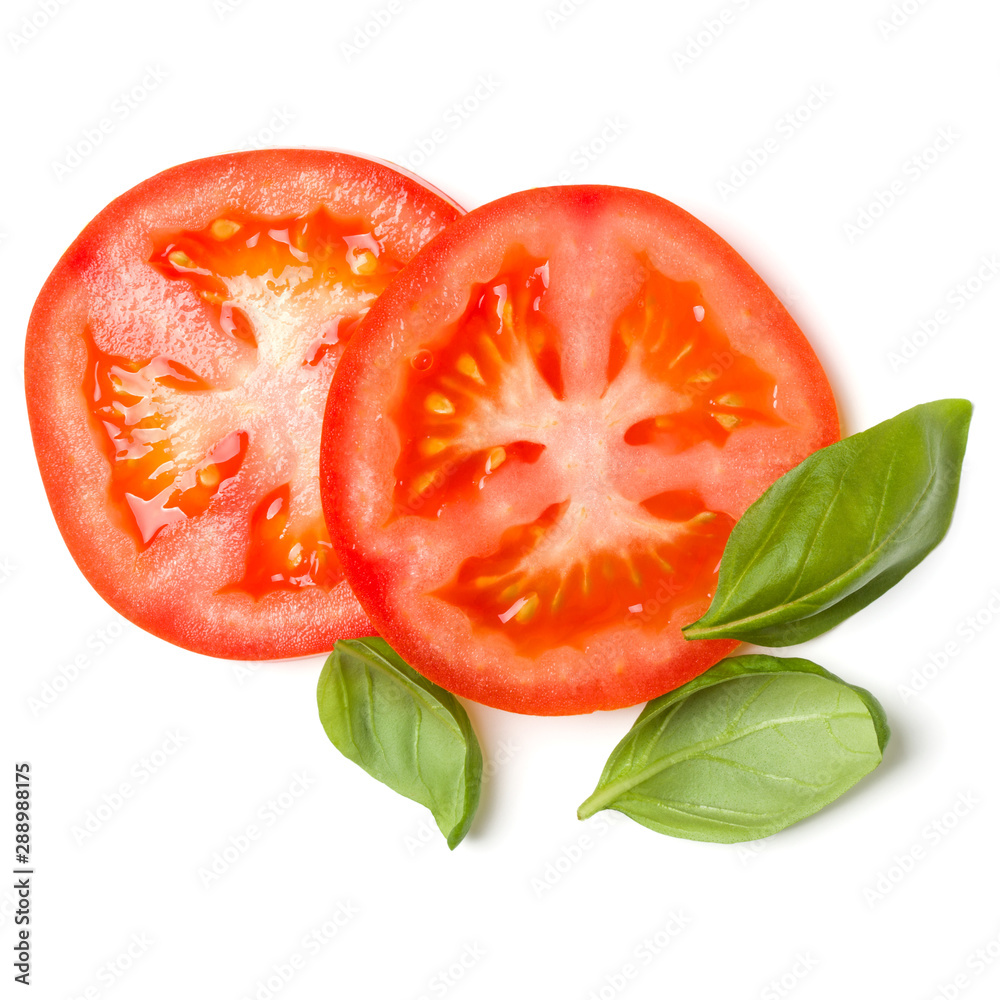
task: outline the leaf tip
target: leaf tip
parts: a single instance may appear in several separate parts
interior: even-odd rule
[[[454,827],[450,831],[446,832],[442,829],[448,847],[450,851],[454,851],[459,844],[465,839],[471,827],[472,815],[465,817],[465,821]]]

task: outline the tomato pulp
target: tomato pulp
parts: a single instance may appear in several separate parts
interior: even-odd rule
[[[342,153],[313,150],[267,150],[217,156],[172,168],[137,186],[100,212],[63,256],[40,293],[31,317],[26,348],[26,387],[29,416],[41,474],[57,524],[81,570],[112,607],[154,634],[198,652],[234,658],[272,658],[328,652],[337,638],[371,634],[371,626],[346,583],[324,522],[317,482],[321,428],[327,390],[345,344],[387,283],[422,245],[456,219],[462,210],[418,179],[378,161]]]
[[[716,585],[719,559],[734,522],[776,477],[840,435],[835,405],[825,373],[801,331],[751,267],[717,235],[677,206],[642,191],[581,185],[521,192],[476,209],[430,243],[405,267],[362,322],[333,381],[325,421],[321,462],[323,500],[336,548],[352,586],[377,629],[413,667],[451,691],[496,707],[535,714],[567,714],[627,706],[660,695],[703,671],[736,647],[732,641],[686,642],[680,630],[707,609]]]

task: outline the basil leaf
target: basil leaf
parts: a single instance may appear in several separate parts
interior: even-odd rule
[[[481,749],[466,712],[455,697],[414,670],[380,637],[338,641],[322,669],[317,692],[320,719],[329,738],[341,753],[397,792],[429,808],[452,850],[467,834],[479,801],[482,766]]]
[[[809,660],[756,654],[725,659],[689,683],[649,703],[611,755],[594,793],[581,806],[577,815],[583,820],[601,809],[612,808],[657,832],[688,839],[732,843],[766,837],[812,814],[839,796],[879,764],[890,733],[884,710],[869,692],[847,684]]]
[[[955,505],[972,408],[966,399],[947,399],[920,405],[876,426],[818,451],[774,483],[743,515],[730,536],[721,561],[717,591],[705,616],[683,629],[687,639],[735,638],[767,646],[785,646],[808,640],[832,628],[878,598],[917,565],[945,537]]]

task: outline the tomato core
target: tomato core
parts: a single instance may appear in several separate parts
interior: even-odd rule
[[[506,528],[495,551],[465,559],[450,582],[432,593],[462,610],[476,629],[503,633],[523,656],[537,656],[560,644],[580,649],[607,626],[637,623],[652,631],[667,626],[679,603],[715,590],[719,560],[735,521],[727,512],[708,509],[697,481],[648,497],[630,497],[610,469],[628,464],[613,460],[625,450],[648,448],[672,456],[697,446],[722,450],[735,429],[751,424],[778,425],[776,380],[733,346],[710,313],[697,283],[673,281],[639,257],[645,277],[636,295],[613,323],[605,383],[588,398],[567,397],[562,368],[562,332],[544,315],[550,264],[519,247],[510,251],[494,279],[473,288],[463,316],[411,356],[392,416],[400,437],[392,520],[404,516],[439,518],[448,505],[473,502],[518,465],[534,464],[552,502],[535,521]],[[643,399],[626,388],[641,374]]]

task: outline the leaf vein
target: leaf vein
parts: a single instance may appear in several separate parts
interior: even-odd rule
[[[843,572],[815,590],[799,596],[794,601],[777,605],[759,613],[730,621],[708,626],[704,631],[712,631],[718,629],[730,630],[757,623],[776,616],[786,609],[809,602],[826,593],[834,593],[842,580],[859,570],[876,564],[879,555],[903,530],[913,518],[925,497],[935,483],[936,474],[929,481],[901,521],[869,555],[846,568]],[[702,630],[690,629],[690,634],[695,635]],[[820,604],[826,603],[821,599]],[[809,614],[801,617],[808,618]]]

